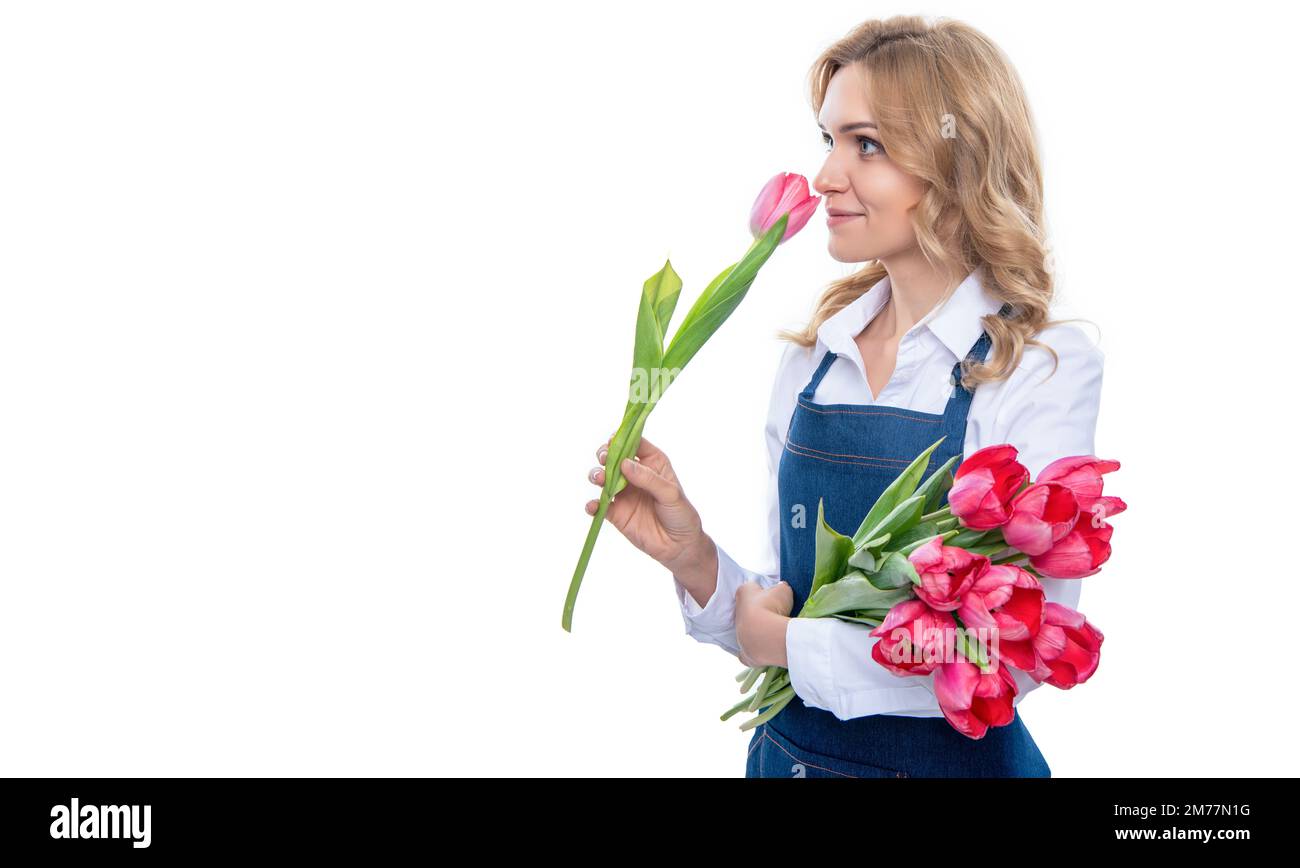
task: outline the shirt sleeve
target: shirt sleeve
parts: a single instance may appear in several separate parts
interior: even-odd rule
[[[978,447],[1005,442],[1017,447],[1019,461],[1028,469],[1032,480],[1051,462],[1066,456],[1095,454],[1095,437],[1103,378],[1104,354],[1080,328],[1064,324],[1041,331],[1035,338],[1056,351],[1055,370],[1053,357],[1043,347],[1027,347],[1020,367],[1009,382],[993,428],[996,437]],[[1083,579],[1041,578],[1047,600],[1078,610]],[[1011,670],[1020,690],[1014,700],[1017,704],[1041,685],[1021,670]]]
[[[1057,361],[1053,372],[1053,357],[1042,347],[1027,347],[1020,366],[1006,385],[988,443],[981,443],[978,448],[995,443],[1009,443],[1017,448],[1019,461],[1029,470],[1031,478],[1036,478],[1049,463],[1065,456],[1094,454],[1096,427],[1099,411],[1104,361],[1104,355],[1081,330],[1072,326],[1057,326],[1040,332],[1036,339],[1055,350]]]

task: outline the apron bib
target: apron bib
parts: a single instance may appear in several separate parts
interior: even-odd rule
[[[972,393],[960,384],[961,362],[954,365],[951,382],[955,387],[942,415],[880,405],[818,404],[812,400],[818,385],[837,356],[829,349],[796,402],[778,472],[781,530],[781,577],[793,589],[793,612],[798,612],[807,598],[813,577],[818,500],[823,498],[826,522],[843,535],[854,532],[881,493],[918,454],[944,435],[944,441],[932,452],[926,474],[962,453]],[[971,739],[955,730],[945,718],[874,714],[842,721],[828,710],[808,707],[796,695],[778,715],[756,729],[749,745],[746,777],[1050,777],[1050,769],[1017,712],[1012,724],[990,728],[982,739]],[[966,357],[974,362],[984,361],[992,341],[984,332]],[[797,506],[802,506],[803,527],[792,526]],[[861,665],[879,665],[868,657]],[[899,677],[901,687],[912,679]]]

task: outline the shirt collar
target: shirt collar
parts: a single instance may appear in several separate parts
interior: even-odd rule
[[[978,267],[959,284],[948,299],[931,310],[906,333],[904,341],[927,329],[959,360],[964,358],[983,332],[982,316],[998,312],[1002,303],[986,291]],[[847,354],[852,358],[860,357],[854,339],[876,315],[891,296],[890,280],[887,274],[860,297],[824,321],[818,330],[818,336],[828,349]]]

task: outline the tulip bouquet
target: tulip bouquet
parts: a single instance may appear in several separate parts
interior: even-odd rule
[[[918,456],[880,496],[851,538],[827,526],[820,501],[815,532],[815,567],[810,593],[797,617],[832,617],[873,627],[872,660],[900,677],[933,677],[933,691],[947,721],[973,740],[1012,721],[1018,686],[1008,667],[1025,672],[1036,682],[1068,689],[1089,679],[1097,667],[1103,635],[1077,611],[1047,600],[1039,578],[1077,579],[1097,573],[1109,557],[1112,528],[1105,520],[1127,508],[1120,498],[1103,495],[1103,474],[1120,468],[1119,462],[1075,455],[1051,462],[1033,482],[1010,444],[993,445],[973,453],[952,473],[956,455],[922,481],[922,474],[942,438]],[[748,668],[737,676],[743,694],[756,690],[721,716],[722,721],[741,711],[761,712],[740,726],[745,731],[774,717],[795,696],[786,668],[771,666]]]
[[[605,464],[605,478],[597,508],[565,600],[562,627],[571,632],[573,609],[586,568],[611,501],[628,484],[621,472],[622,461],[636,454],[647,417],[673,379],[739,305],[758,273],[777,247],[805,227],[821,198],[810,195],[806,178],[794,173],[778,173],[762,188],[750,211],[751,246],[740,260],[727,267],[705,288],[676,331],[666,349],[663,341],[683,283],[669,262],[644,283],[636,325],[631,382],[623,420],[610,441]]]

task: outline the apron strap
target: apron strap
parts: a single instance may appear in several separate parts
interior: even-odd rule
[[[965,358],[973,363],[978,363],[984,361],[991,346],[991,339],[986,332],[982,332],[980,337]],[[961,383],[962,361],[958,361],[953,367],[950,379],[950,384],[957,388],[953,397],[956,397],[956,392],[965,392],[968,396],[973,397],[973,393],[966,389]]]
[[[820,382],[836,358],[836,353],[828,349],[812,377],[801,393],[801,397],[807,400],[811,400]]]
[[[967,354],[966,359],[974,364],[983,362],[986,358],[991,345],[991,339],[986,330],[982,332],[979,338]],[[955,387],[954,398],[960,393],[965,393],[967,401],[974,395],[961,384],[961,374],[962,360],[954,365],[950,380],[951,384]],[[1004,302],[997,315],[1004,318],[1008,316],[1012,309],[1012,305]]]
[[[943,429],[946,443],[956,444],[959,454],[964,443],[968,413],[975,394],[961,383],[962,363],[960,360],[953,366],[950,381],[954,388],[944,411]],[[986,330],[983,331],[965,358],[973,363],[979,363],[984,361],[991,346],[991,339]],[[1004,317],[1011,311],[1011,304],[1005,303],[999,311],[999,315]]]

